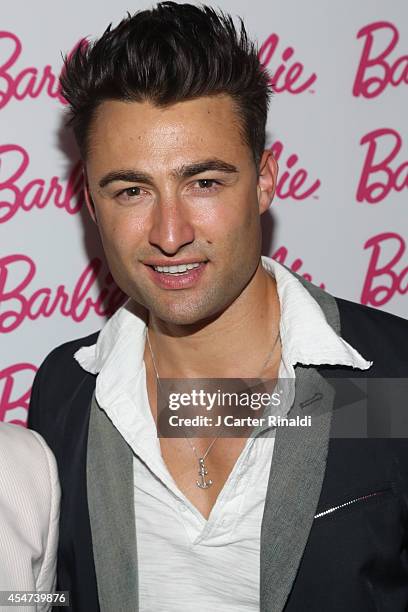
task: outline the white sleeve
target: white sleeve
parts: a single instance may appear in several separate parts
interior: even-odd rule
[[[55,458],[42,437],[37,433],[20,426],[0,422],[0,590],[13,591],[51,591],[55,590],[60,496],[60,489]],[[47,603],[36,609],[44,612],[50,609],[51,604]],[[33,606],[24,607],[19,606],[12,609],[25,611],[34,610]],[[0,604],[0,612],[10,609]]]
[[[50,492],[49,497],[49,506],[48,533],[40,571],[37,578],[36,587],[36,591],[47,591],[51,592],[55,591],[56,579],[57,552],[59,536],[60,487],[59,482],[56,461],[53,454],[45,442],[41,435],[34,431],[32,431],[41,445],[45,456],[48,471]],[[50,609],[51,605],[47,604],[43,606],[38,605],[37,609],[44,612]]]

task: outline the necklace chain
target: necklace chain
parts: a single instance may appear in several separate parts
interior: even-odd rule
[[[155,372],[156,379],[159,386],[162,390],[159,374],[151,344],[150,339],[148,328],[146,328],[146,334],[149,348]],[[198,455],[195,447],[187,436],[184,436],[190,445],[195,455],[198,460],[202,459],[205,460],[213,445],[219,436],[218,436],[212,441],[210,445],[207,449],[202,457]]]
[[[205,477],[208,473],[205,464],[205,460],[220,435],[216,436],[204,453],[201,457],[197,454],[195,446],[192,443],[188,436],[184,435],[199,463],[199,469],[198,473],[201,479],[196,481],[197,486],[203,489],[210,487],[213,483],[211,479],[206,481]],[[162,389],[160,378],[150,340],[148,327],[146,327],[146,335],[157,382],[158,386]],[[261,373],[263,372],[275,349],[280,337],[280,332],[279,329],[271,350],[268,354],[265,361],[262,366]]]

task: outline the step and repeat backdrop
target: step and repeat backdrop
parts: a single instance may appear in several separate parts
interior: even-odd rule
[[[239,0],[218,0],[217,7],[243,19],[251,36],[258,41],[260,58],[271,74],[276,92],[271,104],[266,139],[278,160],[280,172],[275,201],[263,218],[264,252],[333,294],[408,318],[408,4],[406,0],[312,0],[259,0],[250,3]],[[99,36],[111,21],[115,25],[129,12],[153,6],[151,2],[94,0],[59,3],[51,1],[4,0],[0,16],[0,420],[25,425],[33,375],[48,352],[60,343],[98,330],[122,300],[104,262],[99,239],[84,207],[79,156],[71,134],[64,126],[65,103],[59,92],[58,79],[62,64],[62,54],[68,53],[81,39]]]

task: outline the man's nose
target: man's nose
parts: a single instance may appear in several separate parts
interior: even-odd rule
[[[170,254],[174,254],[182,247],[193,242],[195,237],[194,230],[186,211],[181,202],[171,202],[173,203],[157,204],[153,213],[153,220],[149,235],[149,242],[164,252]]]

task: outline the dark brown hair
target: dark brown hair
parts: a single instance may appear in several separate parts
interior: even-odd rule
[[[228,94],[234,101],[243,129],[243,136],[258,163],[265,145],[265,129],[270,91],[269,76],[259,61],[256,47],[249,39],[241,19],[239,33],[230,16],[207,6],[200,7],[172,2],[161,2],[155,8],[130,14],[112,30],[111,24],[99,39],[90,43],[83,41],[65,60],[61,76],[62,93],[69,104],[69,123],[73,128],[82,157],[86,158],[90,125],[96,109],[104,100],[142,101],[146,100],[163,107],[182,101],[218,94]]]

